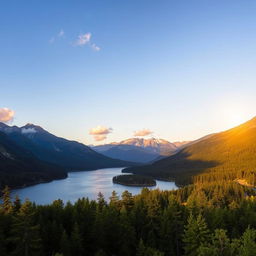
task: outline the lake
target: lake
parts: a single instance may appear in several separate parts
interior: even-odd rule
[[[13,190],[11,194],[12,194],[13,198],[17,193],[21,199],[24,200],[27,198],[31,201],[40,204],[48,204],[57,199],[61,199],[65,202],[69,201],[74,202],[79,198],[86,197],[92,200],[96,199],[99,192],[103,193],[106,200],[108,200],[113,190],[117,192],[120,197],[123,191],[127,190],[134,195],[140,193],[142,187],[133,187],[116,184],[112,183],[112,178],[117,175],[120,175],[123,168],[108,168],[106,169],[102,169],[91,171],[70,172],[66,179],[51,181],[53,182],[39,184],[31,186],[24,188]],[[160,181],[157,180],[157,185],[149,189],[154,189],[158,188],[162,190],[167,190],[178,189],[174,182]]]

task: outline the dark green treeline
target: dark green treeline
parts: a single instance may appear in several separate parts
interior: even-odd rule
[[[84,198],[78,200],[75,204],[68,203],[64,205],[61,200],[56,200],[52,204],[43,206],[34,204],[28,201],[21,203],[18,197],[11,201],[9,190],[5,188],[2,198],[2,203],[0,207],[0,256],[15,255],[26,256],[30,255],[69,256],[148,256],[218,256],[256,256],[256,202],[254,190],[242,186],[233,182],[227,182],[223,184],[190,185],[175,191],[164,191],[143,189],[140,195],[132,196],[127,190],[122,194],[120,199],[114,191],[108,204],[100,193],[96,202]]]

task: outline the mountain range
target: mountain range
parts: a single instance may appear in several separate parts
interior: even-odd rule
[[[123,172],[127,172],[152,176],[159,179],[174,180],[179,184],[183,185],[202,180],[212,181],[217,180],[221,181],[234,180],[238,178],[243,178],[248,181],[254,178],[256,167],[256,117],[241,125],[223,132],[212,134],[205,137],[204,138],[187,145],[177,153],[171,156],[147,165],[136,167],[126,168]]]
[[[154,160],[169,156],[177,152],[181,146],[183,146],[190,142],[178,142],[172,143],[166,140],[153,138],[148,139],[140,138],[129,138],[131,139],[124,140],[120,142],[115,142],[108,144],[101,145],[92,147],[94,150],[109,157],[115,158],[127,161],[145,163],[154,161]]]
[[[0,130],[1,134],[0,139],[0,155],[1,159],[0,168],[0,185],[20,186],[37,182],[48,181],[53,179],[66,177],[68,171],[73,170],[90,170],[102,168],[117,167],[131,166],[135,164],[130,162],[110,158],[94,151],[89,147],[83,144],[58,137],[50,133],[39,126],[28,124],[22,127],[10,126],[0,122]]]

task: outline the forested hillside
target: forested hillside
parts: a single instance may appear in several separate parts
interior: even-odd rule
[[[27,201],[22,204],[18,198],[11,202],[8,190],[4,190],[3,202],[0,206],[0,248],[1,256],[15,255],[20,256],[36,255],[71,256],[178,256],[255,256],[256,248],[256,199],[254,190],[242,186],[236,183],[224,183],[220,186],[216,185],[201,187],[195,185],[187,186],[176,191],[164,191],[143,189],[140,195],[133,196],[126,190],[120,198],[114,191],[108,204],[100,193],[96,202],[84,198],[80,199],[74,204],[68,203],[65,206],[61,200],[54,201],[51,205],[39,206]]]
[[[204,182],[227,181],[238,179],[243,179],[252,185],[256,184],[256,122],[256,118],[255,118],[239,126],[224,132],[215,134],[203,140],[188,146],[175,155],[156,162],[150,165],[139,167],[129,168],[124,171],[140,174],[152,176],[156,178],[171,179],[175,180],[177,184],[188,184],[194,182],[200,183]]]

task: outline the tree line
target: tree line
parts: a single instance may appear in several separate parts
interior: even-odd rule
[[[17,197],[12,199],[8,188],[4,188],[0,209],[0,248],[1,256],[18,255],[27,256],[31,255],[70,256],[86,255],[91,256],[174,256],[206,256],[210,255],[235,256],[256,256],[256,199],[254,190],[240,185],[234,182],[217,183],[196,184],[172,191],[151,190],[144,188],[139,195],[134,196],[126,190],[120,198],[114,190],[108,202],[100,192],[96,201],[85,198],[78,199],[74,204],[69,202],[65,204],[59,199],[48,205],[37,205],[27,200],[23,202]]]

